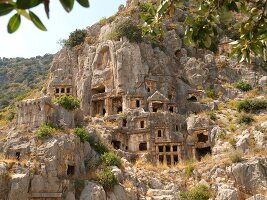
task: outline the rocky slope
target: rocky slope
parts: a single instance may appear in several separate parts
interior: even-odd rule
[[[86,29],[88,36],[84,43],[74,48],[64,47],[55,57],[51,66],[48,86],[44,92],[51,95],[55,92],[52,86],[65,84],[73,86],[73,94],[81,100],[81,107],[80,112],[85,116],[81,122],[91,139],[85,141],[73,134],[74,130],[67,128],[54,130],[52,136],[41,139],[36,134],[37,130],[30,127],[13,127],[1,133],[0,150],[0,199],[22,200],[26,199],[109,200],[179,200],[181,193],[195,187],[200,184],[208,186],[210,199],[223,200],[266,199],[267,193],[267,112],[266,108],[255,110],[248,115],[238,110],[237,105],[240,100],[251,99],[266,101],[267,93],[267,74],[261,66],[265,64],[260,59],[255,58],[253,64],[237,63],[234,58],[229,58],[224,55],[201,49],[196,50],[183,44],[182,36],[183,22],[187,13],[180,10],[173,19],[166,20],[165,28],[174,23],[178,26],[170,30],[166,28],[165,40],[162,44],[164,48],[155,47],[148,39],[138,43],[130,42],[125,36],[118,41],[110,40],[110,34],[121,24],[130,19],[139,23],[137,1],[131,1],[126,8],[121,7],[118,15],[105,24],[98,23]],[[138,92],[145,95],[145,91],[140,86],[145,83],[142,74],[154,76],[163,83],[173,84],[177,90],[175,100],[179,102],[178,110],[187,120],[188,141],[195,140],[191,134],[195,129],[210,127],[211,154],[206,155],[199,160],[184,160],[176,165],[171,167],[164,164],[155,165],[148,154],[142,153],[136,155],[108,147],[122,157],[120,167],[114,166],[110,167],[118,182],[114,187],[108,188],[100,184],[97,174],[103,166],[99,163],[102,157],[100,152],[99,143],[100,139],[95,139],[92,143],[92,138],[100,138],[104,141],[110,141],[112,131],[120,126],[106,117],[97,116],[93,117],[88,116],[91,112],[89,104],[92,91],[86,88],[102,89],[101,82],[105,87],[105,92],[113,92],[117,95],[123,91]],[[237,88],[236,83],[239,79],[245,81],[251,85],[252,89],[247,92]],[[197,104],[182,103],[188,98],[194,98],[198,100]],[[201,90],[202,94],[196,93],[187,97],[187,90]],[[107,50],[111,54],[105,54],[102,49]],[[94,43],[90,38],[94,37]]]

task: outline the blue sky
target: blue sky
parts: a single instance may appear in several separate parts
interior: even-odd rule
[[[14,13],[12,13],[4,17],[0,17],[0,57],[33,57],[39,55],[43,55],[47,53],[56,53],[61,47],[57,43],[60,39],[64,39],[68,38],[69,33],[77,29],[82,29],[93,24],[102,18],[111,16],[117,11],[120,4],[125,4],[126,0],[90,0],[90,8],[83,8],[75,1],[74,9],[69,13],[65,12],[59,1],[53,0],[50,4],[50,19],[48,20],[46,16],[42,4],[31,10],[38,15],[48,30],[45,32],[39,30],[31,22],[24,18],[22,18],[22,22],[17,32],[8,35],[6,27],[9,19]]]

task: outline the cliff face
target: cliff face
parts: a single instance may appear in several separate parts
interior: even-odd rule
[[[120,13],[104,24],[99,23],[87,28],[87,37],[84,43],[72,48],[66,46],[56,54],[52,62],[47,86],[42,97],[38,99],[27,100],[17,103],[17,124],[6,133],[6,138],[0,140],[0,180],[0,199],[24,200],[28,199],[107,200],[180,200],[179,193],[199,184],[206,185],[212,193],[211,198],[219,200],[258,198],[267,194],[266,187],[266,145],[266,107],[253,114],[253,123],[245,124],[240,121],[244,115],[235,108],[238,101],[244,99],[266,100],[266,72],[261,69],[262,61],[255,57],[253,65],[237,63],[235,59],[226,57],[222,52],[229,48],[220,45],[217,54],[207,50],[191,48],[183,44],[183,22],[187,13],[181,10],[177,11],[175,17],[164,21],[165,33],[162,44],[155,46],[151,40],[144,38],[142,42],[130,42],[125,36],[112,41],[110,36],[121,25],[130,19],[135,23],[140,23],[138,16],[138,1],[127,1],[127,7],[120,7]],[[108,144],[109,148],[121,157],[122,168],[105,165],[99,149],[103,148],[101,140]],[[110,189],[104,188],[96,177],[96,172],[105,167],[109,168],[115,176],[119,183]],[[68,110],[55,103],[50,99],[66,95],[77,97],[80,102],[80,109]],[[40,139],[38,132],[42,123],[52,123],[57,129],[52,126],[52,135]],[[248,82],[254,90],[245,92],[237,88],[235,83],[240,80]],[[84,126],[85,135],[73,134],[75,126]]]

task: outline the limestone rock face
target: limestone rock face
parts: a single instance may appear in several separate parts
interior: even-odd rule
[[[9,192],[9,199],[16,200],[28,200],[28,194],[30,179],[29,174],[14,174],[13,176],[12,174],[11,184],[11,188]]]
[[[9,181],[10,183],[8,172],[6,163],[4,163],[0,162],[0,196],[1,198],[5,198],[7,196],[9,188]]]
[[[193,115],[187,118],[187,130],[190,132],[194,130],[209,128],[209,125],[210,121],[208,117],[209,116],[199,115]]]
[[[228,188],[219,188],[218,191],[216,198],[216,200],[237,200],[238,198],[238,194],[236,190]]]
[[[239,137],[236,143],[236,147],[244,152],[248,151],[249,147],[249,139],[250,135],[248,131],[246,130],[244,131],[243,131],[241,135]]]
[[[264,76],[260,78],[258,82],[259,86],[263,87],[267,85],[267,76]]]
[[[257,159],[235,164],[232,165],[232,174],[234,177],[234,179],[239,186],[240,186],[243,191],[247,191],[251,194],[256,194],[261,191],[265,191],[267,186],[266,172],[267,168],[267,159],[265,158]]]
[[[104,190],[102,186],[98,185],[95,183],[87,181],[85,187],[82,192],[80,198],[80,200],[106,200],[106,195]]]
[[[259,194],[257,194],[251,197],[246,199],[247,200],[267,200],[267,197]]]

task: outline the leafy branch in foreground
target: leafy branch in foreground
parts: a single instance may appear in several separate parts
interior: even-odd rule
[[[30,10],[30,9],[40,5],[40,4],[44,4],[44,9],[47,16],[49,18],[50,1],[48,0],[15,0],[17,1],[11,0],[0,0],[0,16],[3,16],[8,14],[12,12],[12,11],[16,11],[16,15],[15,13],[10,19],[8,23],[7,28],[8,33],[12,33],[16,31],[19,27],[21,22],[21,16],[22,16],[29,20],[33,22],[34,25],[38,28],[43,31],[44,31],[48,30],[46,28],[37,15],[31,11]],[[66,12],[70,12],[73,8],[75,0],[60,0],[60,2],[62,6],[65,10]],[[81,6],[85,7],[89,7],[89,0],[76,0]]]
[[[236,55],[240,62],[245,61],[251,63],[251,55],[262,57],[266,62],[267,60],[267,0],[258,0],[254,1],[250,0],[205,0],[207,1],[194,0],[192,6],[185,6],[182,0],[163,0],[155,9],[155,5],[150,4],[146,4],[145,9],[141,14],[141,19],[145,22],[144,27],[144,33],[153,35],[162,34],[162,25],[161,23],[163,19],[174,16],[176,8],[179,8],[187,11],[188,15],[185,21],[186,27],[184,40],[186,44],[197,48],[202,47],[210,48],[213,40],[218,37],[222,27],[226,27],[239,32],[240,37],[231,43],[229,44],[233,45],[233,49],[231,56]]]

